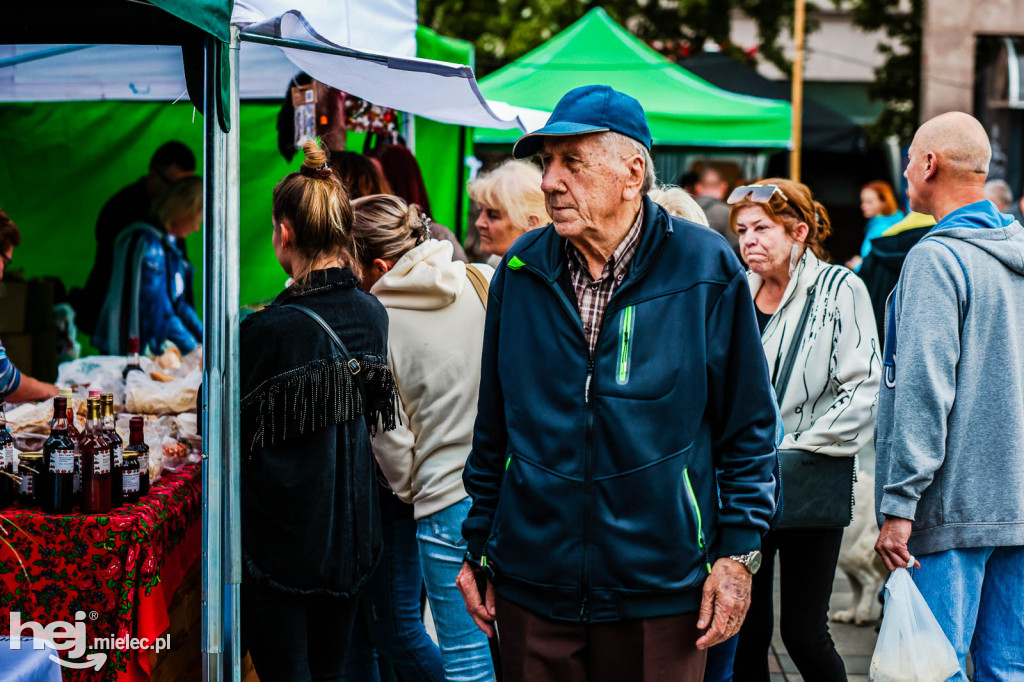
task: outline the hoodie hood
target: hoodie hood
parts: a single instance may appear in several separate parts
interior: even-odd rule
[[[467,280],[464,263],[452,260],[453,248],[451,242],[429,239],[411,250],[399,259],[391,269],[374,284],[371,291],[385,307],[420,310],[432,310],[445,307],[454,302],[467,284]]]
[[[928,237],[937,236],[966,241],[989,254],[1016,274],[1024,275],[1024,227],[1011,215],[1000,213],[993,203],[986,199],[960,208],[946,216],[928,233]]]

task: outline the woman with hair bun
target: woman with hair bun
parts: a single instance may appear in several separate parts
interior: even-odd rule
[[[827,456],[852,458],[872,443],[876,401],[881,371],[875,322],[868,293],[861,279],[844,267],[830,264],[823,243],[832,231],[828,213],[803,184],[779,178],[736,188],[729,198],[731,228],[738,237],[742,257],[749,268],[748,277],[769,370],[776,387],[785,434],[779,450],[802,450]],[[788,652],[804,679],[840,682],[848,678],[828,631],[828,606],[843,533],[843,528],[769,530],[762,540],[762,566],[753,579],[751,607],[741,628],[734,664],[735,680],[769,682],[768,656],[774,621],[772,598],[775,556],[786,566],[781,575],[781,635]],[[788,382],[778,380],[791,353],[795,353]],[[782,515],[786,514],[786,485],[793,485],[788,478],[783,484]]]
[[[241,478],[242,541],[244,572],[241,597],[242,637],[262,682],[341,678],[359,597],[382,549],[377,485],[370,433],[394,427],[396,392],[387,361],[387,313],[378,301],[360,290],[350,201],[323,150],[310,140],[304,146],[305,159],[300,171],[286,175],[273,190],[272,245],[281,268],[295,281],[266,308],[247,317],[241,325],[241,420],[243,455]]]
[[[484,682],[495,678],[487,641],[465,609],[455,584],[467,548],[460,529],[471,505],[462,483],[462,472],[470,450],[477,408],[487,289],[493,270],[486,265],[468,265],[454,260],[450,242],[430,239],[429,220],[419,208],[395,196],[375,195],[354,200],[354,233],[358,246],[364,287],[386,307],[390,323],[388,359],[400,397],[396,429],[373,437],[374,454],[397,497],[395,504],[413,505],[413,516],[385,518],[385,557],[367,592],[378,629],[403,618],[408,626],[393,629],[408,633],[422,630],[419,614],[420,586],[425,583],[444,666],[433,679]],[[412,678],[391,654],[404,680],[427,678],[422,673]],[[373,672],[348,675],[349,680],[374,680]],[[417,648],[424,660],[426,645]]]

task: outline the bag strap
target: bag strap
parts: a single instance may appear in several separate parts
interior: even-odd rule
[[[783,398],[793,371],[799,346],[802,340],[814,301],[818,279],[808,287],[806,300],[789,348],[774,387],[779,406],[783,405]]]
[[[487,302],[489,287],[489,283],[481,271],[472,264],[466,264],[466,274],[477,293],[485,310],[487,309]]]
[[[355,377],[360,373],[361,367],[359,363],[351,354],[332,328],[315,312],[308,308],[297,304],[286,304],[280,307],[293,309],[302,313],[317,323],[327,334],[333,343],[345,358],[346,364],[351,374]],[[358,382],[362,387],[361,378]]]

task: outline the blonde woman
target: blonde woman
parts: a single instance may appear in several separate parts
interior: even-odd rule
[[[385,522],[385,561],[391,560],[388,580],[372,579],[369,593],[376,615],[391,610],[403,624],[394,630],[408,633],[419,626],[419,608],[420,585],[425,584],[438,636],[445,680],[482,681],[494,679],[487,640],[465,609],[454,584],[467,548],[460,530],[471,505],[462,483],[462,472],[469,454],[477,408],[485,315],[486,284],[494,272],[488,265],[468,265],[453,260],[451,243],[430,238],[429,221],[419,208],[394,195],[375,195],[354,200],[354,234],[362,268],[363,286],[385,306],[389,319],[388,361],[399,389],[399,419],[395,431],[378,434],[373,441],[374,455],[400,501],[413,506],[414,519]],[[371,638],[386,642],[386,634],[371,632]]]
[[[527,161],[512,159],[468,183],[469,197],[481,207],[481,212],[475,223],[480,239],[480,249],[491,256],[487,263],[496,267],[504,253],[518,237],[530,230],[545,226],[551,222],[545,204],[544,194],[541,190],[542,175],[536,165]]]
[[[664,208],[672,215],[704,226],[709,227],[708,218],[695,199],[687,192],[680,187],[669,185],[662,185],[651,190],[647,195],[650,199]]]

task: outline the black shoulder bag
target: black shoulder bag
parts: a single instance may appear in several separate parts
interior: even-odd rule
[[[782,515],[774,524],[775,529],[843,528],[851,524],[853,509],[853,486],[855,479],[855,457],[836,457],[795,449],[779,451],[782,493]],[[814,302],[817,282],[807,289],[807,298],[786,356],[774,386],[780,408],[795,365],[798,348],[803,339]]]

